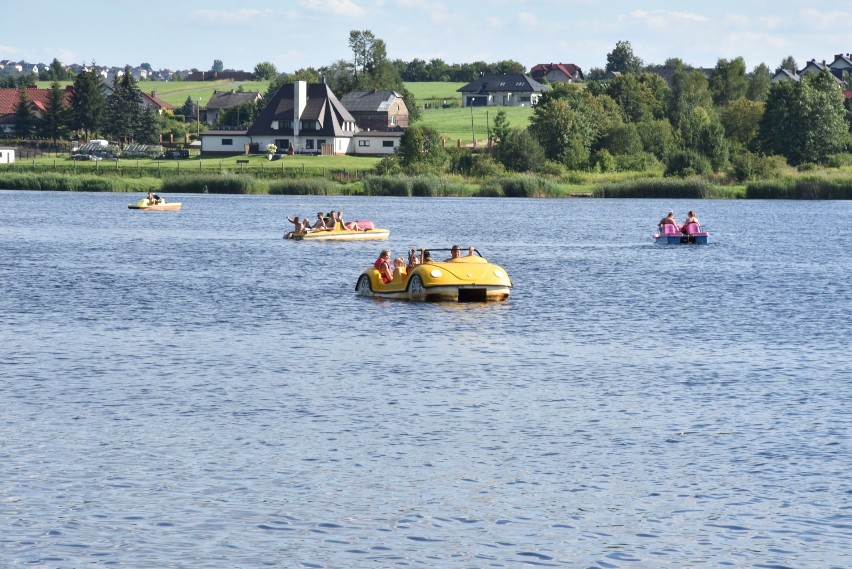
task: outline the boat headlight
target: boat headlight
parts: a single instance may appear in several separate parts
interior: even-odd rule
[[[495,276],[501,279],[505,277],[505,275],[503,271],[499,269],[496,269],[493,271]]]
[[[431,277],[436,278],[438,278],[442,276],[442,271],[438,269],[434,269],[429,273]]]

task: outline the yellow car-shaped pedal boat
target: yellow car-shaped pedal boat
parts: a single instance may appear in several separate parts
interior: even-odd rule
[[[505,270],[483,258],[478,251],[471,254],[438,262],[428,260],[410,267],[398,267],[394,269],[393,278],[390,282],[383,282],[379,271],[372,267],[366,270],[359,276],[355,289],[358,295],[385,298],[426,301],[471,302],[503,301],[508,299],[512,283]],[[449,255],[450,249],[426,249],[433,256],[442,258]],[[418,257],[422,259],[424,250],[420,250]]]

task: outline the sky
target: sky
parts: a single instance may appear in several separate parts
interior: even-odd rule
[[[852,16],[852,4],[815,0],[637,0],[633,1],[579,0],[280,0],[276,2],[251,0],[147,0],[143,2],[123,0],[29,0],[4,3],[0,16],[0,59],[48,64],[55,58],[64,64],[81,63],[114,66],[149,64],[155,69],[211,69],[215,60],[221,60],[226,69],[252,71],[257,63],[270,61],[282,73],[308,67],[318,68],[352,56],[348,44],[350,30],[369,30],[386,44],[389,60],[440,59],[447,63],[518,61],[528,69],[539,63],[574,63],[584,70],[606,66],[606,57],[619,41],[629,41],[635,54],[648,65],[676,57],[695,67],[714,67],[720,58],[743,57],[749,70],[763,62],[774,70],[786,56],[792,56],[802,68],[810,59],[832,61],[835,54],[852,52],[848,31]]]

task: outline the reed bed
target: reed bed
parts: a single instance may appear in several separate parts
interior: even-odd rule
[[[755,182],[749,183],[746,187],[746,198],[751,199],[784,199],[807,200],[847,200],[852,199],[852,177],[821,178],[809,177],[796,179],[787,178],[778,180]]]

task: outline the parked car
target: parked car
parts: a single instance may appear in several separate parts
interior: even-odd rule
[[[81,161],[87,161],[92,159],[92,156],[91,156],[87,154],[83,154],[77,153],[79,154],[74,154],[70,156],[70,160]]]

